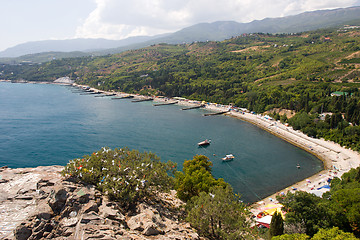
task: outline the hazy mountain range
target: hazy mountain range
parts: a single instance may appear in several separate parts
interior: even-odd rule
[[[330,10],[322,10],[303,13],[296,15],[279,18],[268,18],[261,20],[257,20],[247,23],[240,23],[233,21],[222,21],[211,23],[201,23],[183,29],[176,32],[162,35],[133,37],[121,40],[89,39],[53,40],[29,42],[12,47],[0,52],[0,62],[15,62],[28,61],[39,62],[48,61],[57,58],[86,56],[91,54],[98,55],[111,54],[127,50],[145,47],[153,44],[162,43],[176,44],[181,43],[190,43],[196,41],[219,41],[246,33],[255,33],[259,32],[268,33],[293,33],[332,27],[341,27],[347,24],[354,25],[360,25],[360,7],[352,7]]]

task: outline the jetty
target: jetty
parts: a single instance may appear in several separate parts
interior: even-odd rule
[[[80,95],[90,95],[95,93],[92,91],[85,91],[84,93],[80,93]]]
[[[113,100],[123,99],[127,99],[134,98],[134,96],[130,95],[126,95],[128,96],[116,97],[110,98]]]
[[[130,101],[132,102],[139,102],[148,101],[152,101],[155,99],[151,98],[147,98],[145,99],[138,99]]]
[[[115,93],[113,94],[106,94],[102,93],[101,95],[97,96],[94,97],[105,97],[113,96],[117,95]]]
[[[158,106],[171,105],[178,103],[177,101],[173,102],[169,102],[165,103],[153,104],[153,106]]]
[[[225,111],[213,113],[208,113],[202,115],[204,116],[208,116],[221,115],[229,112],[229,110],[227,111]]]
[[[199,105],[195,106],[183,108],[180,110],[188,110],[201,108],[205,106],[206,105]]]

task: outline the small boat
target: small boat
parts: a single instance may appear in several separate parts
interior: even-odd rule
[[[206,140],[203,141],[198,143],[198,146],[206,146],[210,144],[211,140],[206,139]]]
[[[300,165],[298,164],[297,163],[297,168],[300,169]]]
[[[224,161],[230,161],[234,159],[235,158],[232,154],[228,154],[223,158],[221,159]]]

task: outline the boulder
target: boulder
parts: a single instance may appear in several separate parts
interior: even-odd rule
[[[53,216],[53,212],[50,206],[45,202],[40,202],[37,206],[36,214],[39,219],[43,219],[48,220]]]
[[[68,197],[68,194],[64,187],[60,185],[58,185],[54,187],[54,190],[53,190],[49,200],[49,205],[56,214],[60,213],[64,206]]]
[[[83,208],[83,212],[85,213],[88,213],[92,211],[97,212],[99,212],[99,209],[97,203],[93,200],[89,201]]]
[[[155,223],[148,223],[145,227],[142,233],[143,235],[148,236],[155,235],[164,234],[164,230],[163,232]]]
[[[91,212],[89,213],[83,214],[82,216],[81,223],[85,223],[86,224],[90,222],[93,222],[98,223],[101,219],[95,212]]]
[[[61,220],[59,224],[62,227],[71,227],[75,226],[78,222],[78,218],[74,217],[70,218],[65,218],[61,219]]]
[[[127,225],[131,230],[138,231],[142,231],[144,230],[143,225],[144,225],[142,221],[141,220],[141,216],[137,215],[132,217],[127,221]]]
[[[104,204],[100,206],[99,211],[100,215],[105,218],[111,219],[112,220],[124,222],[125,220],[125,216],[120,212],[119,211],[107,206],[108,205]]]
[[[26,240],[31,236],[32,232],[32,231],[29,227],[24,225],[25,224],[22,224],[16,228],[14,234],[16,239],[19,240]]]

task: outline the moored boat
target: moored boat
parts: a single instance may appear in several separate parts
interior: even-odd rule
[[[228,154],[223,158],[221,159],[224,161],[230,161],[234,159],[235,158],[232,154]]]
[[[211,140],[206,139],[206,140],[203,141],[198,143],[198,146],[206,146],[210,144]]]

